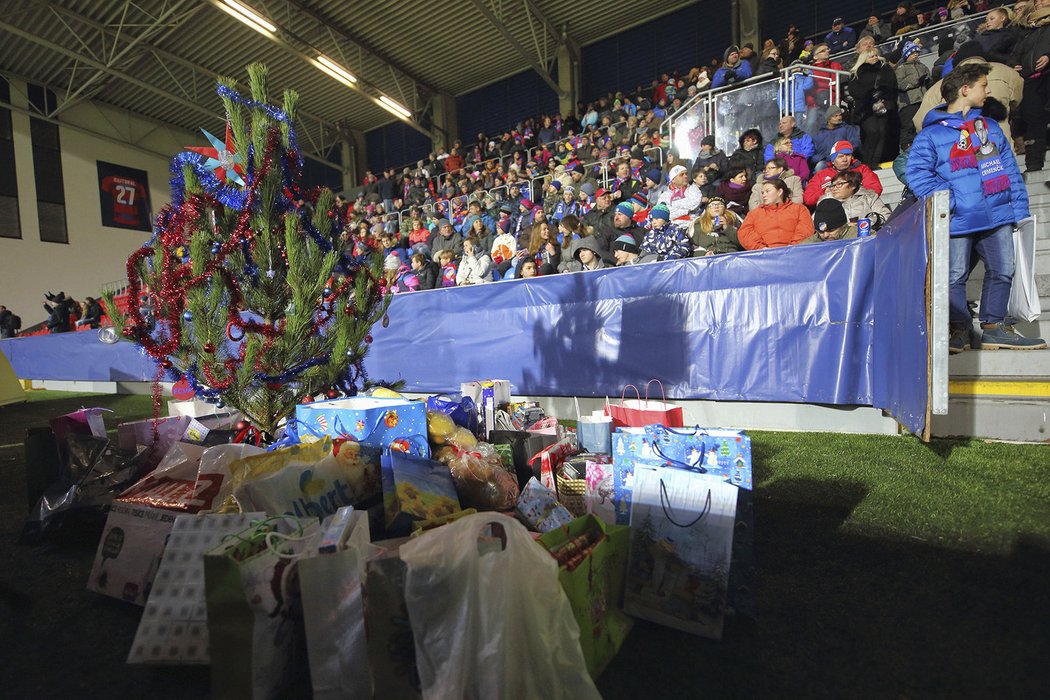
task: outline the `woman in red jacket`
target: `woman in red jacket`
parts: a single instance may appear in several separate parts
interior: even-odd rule
[[[815,229],[808,209],[804,206],[790,201],[790,188],[781,180],[770,180],[763,183],[761,191],[762,205],[749,213],[738,231],[739,242],[748,250],[753,250],[797,244],[812,234]]]

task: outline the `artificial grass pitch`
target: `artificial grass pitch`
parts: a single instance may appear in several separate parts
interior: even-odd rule
[[[1044,697],[1050,685],[1050,504],[1050,446],[938,440],[927,446],[910,437],[752,432],[755,479],[755,541],[758,572],[756,618],[727,618],[724,640],[716,643],[640,620],[597,685],[605,698],[908,697]],[[22,441],[25,428],[83,406],[108,406],[107,427],[152,414],[150,397],[29,392],[29,403],[0,408],[0,562],[0,621],[0,643],[11,658],[0,666],[0,684],[6,697],[84,697],[105,692],[137,697],[145,687],[156,698],[209,696],[207,671],[130,667],[123,664],[139,619],[139,609],[84,590],[98,535],[33,547],[15,544],[26,514]]]

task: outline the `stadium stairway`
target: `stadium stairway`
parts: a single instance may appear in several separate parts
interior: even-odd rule
[[[942,437],[955,436],[1027,441],[1050,441],[1050,350],[1028,351],[994,351],[972,350],[949,358],[949,413],[944,416],[933,416],[933,434]],[[1015,328],[1025,336],[1047,338],[1050,334],[1050,189],[1046,184],[1050,179],[1050,171],[1028,175],[1027,183],[1031,211],[1037,221],[1035,274],[1043,316],[1032,322],[1019,322]],[[888,167],[877,172],[884,186],[883,199],[892,209],[899,201],[903,187]],[[967,291],[970,301],[979,299],[983,280],[983,264],[979,264],[968,281]]]

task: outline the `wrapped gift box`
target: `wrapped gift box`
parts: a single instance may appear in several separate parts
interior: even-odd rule
[[[295,417],[305,425],[300,431],[300,437],[304,442],[317,435],[327,435],[349,439],[374,447],[385,448],[401,438],[427,437],[426,403],[398,398],[352,397],[328,401],[321,401],[297,406]]]

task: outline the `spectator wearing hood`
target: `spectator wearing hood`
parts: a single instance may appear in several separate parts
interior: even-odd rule
[[[1049,115],[1046,108],[1050,100],[1050,0],[1036,0],[1033,4],[1020,13],[1015,21],[1018,37],[1012,56],[1012,65],[1021,66],[1020,74],[1023,79],[1023,95],[1019,109],[1019,115],[1025,126],[1025,155],[1026,171],[1041,171],[1044,165],[1047,144],[1046,133]]]
[[[755,177],[762,169],[764,164],[763,137],[758,129],[752,128],[744,131],[738,139],[739,147],[729,158],[729,169],[738,168],[745,169],[749,178]]]
[[[670,210],[666,204],[660,203],[653,207],[650,213],[650,220],[651,226],[644,236],[640,249],[642,253],[655,255],[658,261],[679,259],[689,257],[692,251],[691,241],[687,230],[671,222]]]
[[[837,105],[832,105],[825,114],[826,124],[813,137],[814,153],[810,160],[811,168],[814,173],[829,167],[829,155],[839,141],[848,141],[852,146],[853,150],[859,150],[861,145],[859,129],[856,125],[849,124],[845,121],[843,110]]]
[[[856,224],[849,222],[841,202],[835,199],[830,198],[819,201],[813,216],[814,234],[801,241],[802,244],[818,243],[834,240],[841,240],[857,238],[858,232]]]
[[[776,157],[766,162],[762,177],[753,185],[749,199],[748,210],[753,210],[762,205],[761,194],[762,184],[767,181],[776,179],[783,180],[788,186],[790,193],[790,201],[801,204],[803,200],[803,187],[801,179],[790,169],[784,158]]]
[[[747,250],[753,250],[797,244],[813,233],[813,223],[809,211],[805,206],[789,201],[790,191],[782,180],[770,180],[762,184],[762,206],[748,213],[738,232],[739,241]]]
[[[702,169],[708,171],[708,182],[717,182],[729,168],[729,160],[724,152],[716,147],[714,135],[706,135],[701,141],[699,152],[691,167],[693,171]]]
[[[682,165],[676,165],[669,171],[669,186],[659,198],[659,202],[668,205],[672,220],[683,219],[697,212],[702,202],[702,194],[698,188],[690,182],[687,168]]]
[[[572,254],[573,260],[563,263],[563,271],[569,272],[598,270],[609,267],[598,244],[592,236],[586,236],[576,242]]]
[[[798,127],[795,117],[791,115],[784,115],[778,123],[778,135],[790,138],[792,143],[792,152],[807,159],[814,154],[814,144],[812,138]],[[774,138],[767,143],[764,152],[764,162],[774,158]]]
[[[857,37],[855,32],[852,28],[845,26],[843,18],[837,17],[833,19],[831,30],[825,37],[825,41],[831,49],[832,53],[838,53],[847,51],[855,45],[857,41]]]
[[[1009,115],[1018,111],[1023,97],[1026,81],[1015,69],[1008,65],[993,62],[988,64],[990,71],[987,77],[989,98],[985,102],[982,113],[998,122],[1008,139],[1012,141]],[[922,129],[926,115],[935,108],[945,103],[942,94],[943,79],[933,84],[924,95],[919,108],[912,119],[912,123],[917,131]],[[975,63],[986,63],[978,43],[974,42],[967,42],[958,49],[955,58],[956,66]]]
[[[803,200],[805,205],[809,207],[814,207],[830,186],[833,177],[838,173],[853,170],[859,173],[862,179],[862,186],[880,196],[883,188],[878,176],[869,168],[853,157],[853,146],[847,141],[841,141],[836,143],[830,154],[830,165],[813,176],[806,187]]]
[[[716,71],[711,83],[712,89],[728,85],[733,85],[752,77],[752,65],[741,58],[740,49],[735,45],[730,45],[724,53],[723,65]]]
[[[916,133],[912,120],[919,108],[930,81],[930,71],[919,59],[920,47],[912,42],[905,42],[901,52],[902,60],[894,69],[900,93],[899,106],[899,117],[901,125],[900,139],[901,149],[909,148]]]

